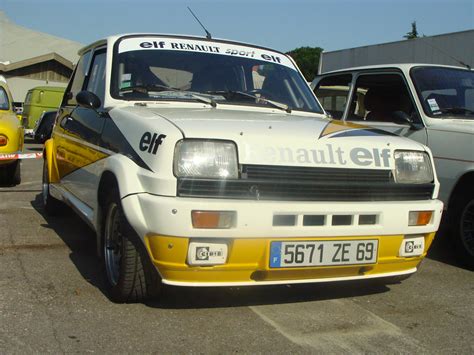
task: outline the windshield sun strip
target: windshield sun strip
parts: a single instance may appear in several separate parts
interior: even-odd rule
[[[119,59],[118,56],[119,55],[118,50],[119,45],[122,40],[129,37],[126,36],[119,39],[114,43],[113,50],[114,52],[112,64],[112,71],[111,84],[109,88],[110,94],[113,98],[120,100],[133,101],[153,101],[157,100],[161,101],[165,100],[178,101],[188,100],[181,98],[175,98],[169,97],[165,98],[149,97],[142,97],[138,98],[132,97],[125,97],[124,95],[120,95],[120,91],[118,88],[118,81],[120,80],[117,72]],[[293,110],[297,110],[305,112],[322,113],[324,112],[317,101],[312,102],[308,96],[311,96],[311,90],[301,97],[298,104],[302,106],[299,102],[304,102],[305,107],[291,107],[295,105],[288,105],[285,103],[281,103],[281,109],[286,111]],[[234,102],[230,103],[216,100],[216,103],[233,104],[245,105],[262,107],[263,105],[248,103],[249,102],[241,103],[236,103]],[[295,72],[294,75],[298,75],[303,83],[305,80],[300,72],[294,67],[288,68],[282,65],[287,70],[291,70]],[[253,60],[262,62],[262,64],[271,64],[278,65],[278,63],[272,63],[253,58]],[[302,96],[301,82],[297,88],[299,96]],[[268,99],[267,102],[277,102],[276,107],[279,103],[277,101]],[[243,44],[229,42],[232,44],[246,46]],[[262,49],[274,52],[273,50],[261,47]],[[244,60],[249,58],[234,57]],[[249,47],[247,48],[261,48],[259,47]],[[170,38],[179,38],[181,37],[168,37]],[[173,92],[176,88],[171,88]],[[202,93],[198,92],[196,93],[199,95]],[[220,40],[215,42],[220,43]],[[280,52],[274,51],[276,53]]]

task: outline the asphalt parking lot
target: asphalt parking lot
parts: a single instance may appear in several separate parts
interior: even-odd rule
[[[42,160],[23,160],[21,186],[0,188],[0,348],[2,353],[67,353],[72,352],[129,353],[317,353],[454,353],[465,354],[474,353],[474,273],[458,265],[446,241],[447,233],[441,231],[417,274],[399,284],[387,286],[375,283],[354,283],[224,289],[201,289],[167,288],[165,299],[143,304],[114,304],[106,297],[100,263],[96,258],[93,232],[69,210],[54,219],[46,216],[41,205],[41,182]],[[28,143],[28,151],[41,151],[41,146]]]

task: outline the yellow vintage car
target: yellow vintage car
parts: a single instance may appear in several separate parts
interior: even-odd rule
[[[24,141],[24,130],[16,116],[13,110],[12,103],[12,97],[7,85],[6,80],[0,75],[0,184],[9,186],[18,184],[21,182],[20,161],[16,155],[17,154],[22,152]]]

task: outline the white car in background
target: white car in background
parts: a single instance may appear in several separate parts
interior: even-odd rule
[[[342,121],[371,126],[413,139],[429,146],[433,153],[438,176],[441,184],[440,199],[444,202],[451,229],[451,235],[460,260],[470,268],[474,268],[474,72],[465,68],[424,64],[389,64],[346,69],[325,73],[314,80],[312,86],[322,105],[333,117]]]

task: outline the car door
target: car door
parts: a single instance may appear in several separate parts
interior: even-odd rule
[[[93,164],[107,156],[103,149],[99,147],[100,138],[107,115],[103,107],[105,92],[105,79],[106,49],[102,47],[94,50],[90,55],[90,60],[83,56],[74,77],[72,81],[71,88],[67,91],[66,104],[60,112],[58,133],[59,137],[56,152],[57,162],[61,185],[89,207],[94,209],[94,193],[98,176],[97,170]],[[82,90],[87,90],[94,93],[101,101],[101,107],[97,109],[79,106],[75,96]]]
[[[323,78],[316,84],[315,91],[318,98],[322,97],[323,107],[337,119],[378,128],[395,134],[405,136],[424,144],[427,144],[427,133],[406,82],[401,72],[393,71],[363,71],[361,72],[352,72],[328,76]],[[333,92],[325,97],[324,95]],[[330,102],[332,106],[328,107]]]

